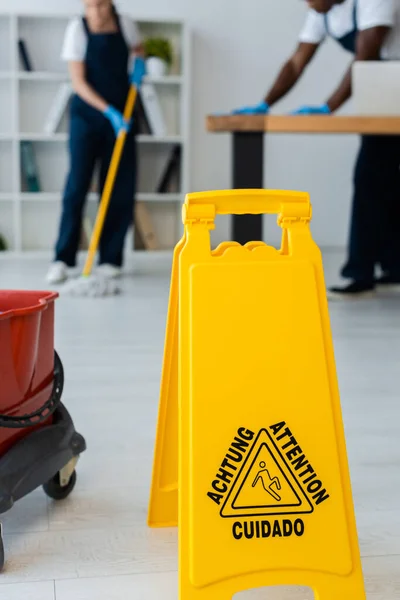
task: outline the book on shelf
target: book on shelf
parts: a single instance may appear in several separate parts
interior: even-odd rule
[[[71,83],[65,82],[60,85],[48,114],[44,127],[44,132],[49,135],[56,133],[64,114],[67,109],[73,92]]]
[[[0,251],[6,251],[8,247],[7,245],[7,241],[5,237],[0,232]]]

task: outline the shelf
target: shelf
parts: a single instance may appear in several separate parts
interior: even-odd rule
[[[60,82],[69,81],[69,75],[66,73],[58,73],[46,72],[18,72],[17,76],[19,80],[24,81],[47,81],[45,82],[51,81]]]
[[[145,77],[144,79],[144,83],[148,83],[160,85],[181,85],[183,80],[182,81],[182,76],[178,75],[167,75],[169,76],[155,77]]]
[[[61,194],[54,193],[48,192],[22,192],[20,195],[21,200],[24,202],[32,202],[36,201],[43,202],[55,202],[61,200]]]
[[[20,193],[20,197],[23,202],[30,203],[37,202],[46,203],[50,203],[61,202],[62,198],[62,190],[58,193],[52,192],[24,192]],[[90,193],[87,198],[91,201],[97,200],[97,194]]]
[[[17,136],[20,141],[45,142],[67,142],[69,137],[67,133],[52,134],[48,135],[41,133],[22,133]],[[140,143],[149,144],[180,144],[184,142],[182,136],[175,135],[167,136],[142,135],[138,135],[136,140]],[[12,139],[12,137],[8,136],[4,139]],[[0,135],[0,141],[2,139]]]
[[[55,133],[48,133],[45,129],[47,118],[59,90],[63,85],[71,82],[70,74],[60,57],[60,42],[74,13],[56,14],[13,12],[0,20],[0,98],[1,102],[0,121],[0,231],[9,239],[11,248],[19,253],[29,249],[52,249],[54,232],[62,205],[65,180],[69,167],[69,114],[66,109]],[[175,51],[176,61],[161,77],[153,76],[150,71],[143,81],[153,86],[158,96],[166,127],[158,130],[163,135],[149,135],[144,127],[136,139],[141,160],[139,165],[137,202],[145,203],[161,247],[173,248],[179,238],[181,220],[178,207],[184,202],[184,194],[181,189],[190,189],[189,172],[191,146],[188,142],[190,110],[190,39],[184,21],[159,19],[137,19],[143,37],[159,36],[168,38]],[[25,143],[33,146],[40,182],[40,193],[30,193],[22,166],[23,160],[21,153]],[[175,172],[171,177],[170,193],[157,194],[157,182],[162,177],[174,147],[182,148],[182,161],[179,173]],[[35,70],[25,71],[18,45],[18,39],[24,39]],[[98,208],[99,194],[91,192],[87,194],[88,215],[92,218]],[[98,184],[97,172],[93,180]]]
[[[21,71],[17,73],[17,79],[24,81],[51,81],[60,82],[69,81],[70,77],[68,73],[61,73],[41,71],[25,72],[27,71]],[[182,85],[182,76],[178,75],[166,75],[168,76],[156,77],[145,77],[144,82],[159,85]],[[14,75],[10,72],[0,72],[0,79],[10,78]]]
[[[43,142],[68,142],[68,133],[63,133],[53,134],[47,135],[43,133],[21,133],[17,136],[20,141]]]
[[[141,143],[151,144],[152,143],[157,144],[155,143],[170,144],[182,144],[183,140],[182,136],[176,135],[165,136],[145,135],[137,135],[137,141]]]
[[[183,195],[178,193],[167,193],[163,194],[151,193],[138,193],[135,200],[142,202],[167,202],[171,203],[176,202],[181,202],[183,198]],[[20,196],[23,202],[57,202],[61,201],[62,195],[61,193],[42,192],[38,193],[22,192]],[[87,196],[90,202],[98,202],[98,195],[95,193],[91,193]],[[0,201],[2,200],[2,196],[4,196],[4,200],[9,199],[12,194],[0,194]]]
[[[182,202],[183,198],[183,194],[175,193],[153,193],[155,194],[149,193],[138,193],[136,199],[137,201],[142,202]]]

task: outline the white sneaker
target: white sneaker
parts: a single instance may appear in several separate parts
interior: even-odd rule
[[[122,273],[122,269],[114,265],[105,263],[100,265],[99,265],[98,269],[97,269],[100,274],[106,278],[115,279],[120,277]]]
[[[59,261],[55,261],[57,262],[52,263],[48,271],[46,278],[48,283],[53,284],[61,283],[68,279],[68,269],[66,263]]]

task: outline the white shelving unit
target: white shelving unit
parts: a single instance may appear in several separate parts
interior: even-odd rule
[[[9,250],[19,252],[43,250],[52,250],[57,233],[64,185],[68,169],[68,112],[64,117],[56,133],[48,136],[43,130],[52,103],[60,85],[68,81],[67,66],[59,59],[64,32],[71,14],[56,15],[0,14],[0,234],[5,237]],[[152,21],[132,16],[138,24],[143,37],[164,36],[171,40],[174,51],[174,63],[169,74],[159,78],[147,78],[156,88],[166,122],[168,132],[166,136],[138,135],[139,163],[137,200],[148,204],[161,248],[172,248],[181,235],[181,204],[190,187],[189,175],[190,35],[184,23],[166,20]],[[180,145],[182,152],[180,187],[164,194],[156,194],[157,184],[175,145]],[[21,142],[32,142],[40,181],[40,193],[27,191],[21,167]],[[25,71],[19,55],[18,42],[24,39],[33,67],[32,73]],[[86,212],[94,218],[98,199],[97,194],[89,193]],[[127,245],[133,249],[130,237]]]

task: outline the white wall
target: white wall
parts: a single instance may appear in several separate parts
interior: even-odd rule
[[[192,141],[192,191],[230,187],[230,137],[224,134],[213,135],[205,132],[205,116],[212,112],[227,111],[238,105],[257,102],[263,96],[279,66],[294,46],[305,12],[305,3],[295,0],[150,0],[145,3],[134,0],[117,0],[117,7],[141,18],[166,18],[184,19],[191,26],[193,38]],[[266,187],[305,190],[309,192],[314,206],[313,233],[318,244],[325,246],[342,246],[346,243],[351,193],[351,179],[358,141],[355,137],[272,135],[266,140]],[[349,63],[350,57],[330,42],[322,50],[302,81],[287,99],[275,108],[275,112],[287,111],[303,102],[322,102],[333,88]],[[0,11],[32,12],[47,12],[48,0],[0,0]],[[50,7],[53,12],[79,11],[81,6],[80,0],[53,0]],[[228,220],[223,218],[213,239],[218,240],[228,237]],[[276,243],[277,239],[274,223],[266,234],[266,240]],[[220,15],[216,16],[216,5]]]

